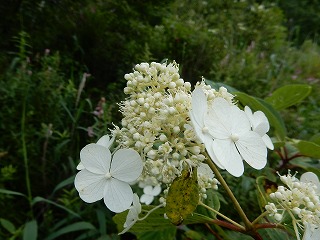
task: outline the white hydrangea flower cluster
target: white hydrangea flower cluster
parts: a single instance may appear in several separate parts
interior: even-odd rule
[[[191,106],[191,84],[180,78],[178,65],[174,62],[169,64],[165,63],[162,64],[153,62],[152,64],[144,63],[136,65],[133,73],[126,74],[127,86],[123,91],[130,96],[120,104],[120,110],[124,116],[122,120],[122,128],[117,127],[113,130],[113,134],[117,136],[119,145],[124,148],[132,148],[139,152],[143,159],[144,163],[144,170],[142,175],[139,180],[146,185],[156,186],[162,183],[169,184],[179,175],[185,163],[192,167],[197,167],[205,158],[203,154],[205,150],[204,146],[199,141],[195,134],[189,119],[189,113]],[[198,84],[205,92],[208,96],[208,99],[213,99],[217,96],[221,96],[231,102],[233,96],[222,87],[219,93],[203,82]],[[216,187],[216,182],[208,179],[201,182],[200,188]]]
[[[287,186],[279,186],[276,192],[270,194],[270,197],[273,202],[269,202],[265,207],[270,216],[274,216],[275,220],[280,222],[283,218],[284,213],[286,212],[290,215],[293,220],[293,223],[297,225],[300,229],[304,230],[308,225],[312,230],[320,228],[320,210],[319,181],[316,176],[316,175],[310,172],[303,174],[300,180],[295,177],[295,175],[291,175],[290,172],[286,175],[280,176],[280,180]],[[316,178],[316,181],[313,180]]]

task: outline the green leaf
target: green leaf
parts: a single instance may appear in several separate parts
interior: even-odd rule
[[[147,217],[147,218],[141,221],[137,221],[129,231],[137,233],[140,232],[152,231],[161,230],[169,227],[173,227],[169,220],[164,218],[164,208],[160,208],[155,210]],[[123,226],[126,220],[127,215],[128,213],[128,209],[127,211],[120,213],[116,214],[113,218],[113,221],[117,224],[117,228],[120,233],[124,228],[123,227]],[[148,211],[152,210],[155,206],[142,206],[142,211],[139,215],[140,219],[144,217],[148,212]]]
[[[0,193],[14,195],[22,196],[27,198],[28,197],[24,194],[19,192],[3,189],[0,189]]]
[[[107,233],[106,225],[107,227],[106,220],[105,211],[100,210],[102,209],[97,209],[96,211],[98,223],[99,223],[99,231],[101,235],[106,235]]]
[[[307,156],[313,158],[320,158],[320,145],[313,142],[302,140],[292,139],[292,143],[299,151],[302,155]]]
[[[13,223],[8,220],[1,218],[0,219],[0,223],[2,227],[6,229],[6,230],[12,234],[14,234],[16,230],[16,229]]]
[[[177,228],[172,226],[169,228],[168,228],[161,230],[156,231],[140,232],[136,234],[138,240],[162,240],[175,239]]]
[[[273,92],[271,96],[265,98],[265,102],[266,101],[272,105],[275,109],[279,110],[287,108],[300,102],[309,95],[312,89],[312,87],[308,85],[302,84],[294,84],[290,85],[287,85],[277,89]]]
[[[316,134],[310,138],[310,141],[315,143],[319,145],[320,145],[320,133],[318,133]]]
[[[129,232],[138,233],[143,232],[163,230],[169,228],[175,228],[170,221],[170,220],[164,217],[165,212],[164,208],[159,208],[150,213],[147,218],[141,221],[137,221],[129,231]],[[211,223],[212,219],[206,216],[196,213],[192,213],[194,214],[190,215],[185,219],[184,224]],[[118,231],[120,232],[124,229],[123,224],[125,223],[127,214],[128,214],[128,210],[117,214],[113,217],[113,221],[116,223]],[[144,217],[148,212],[156,206],[143,206],[142,212],[139,216],[140,219]]]
[[[168,195],[166,199],[166,204],[165,211],[167,216],[174,225],[180,225],[185,218],[190,214],[193,213],[197,206],[199,201],[199,193],[197,181],[197,169],[193,167],[193,171],[191,173],[188,169],[184,169],[179,177],[175,178],[171,185],[169,189]]]
[[[32,221],[27,222],[25,225],[23,232],[23,240],[37,240],[38,226],[36,220],[32,220]]]
[[[275,150],[277,148],[284,147],[285,146],[285,142],[283,141],[274,141],[273,143]]]
[[[87,230],[94,230],[95,228],[91,223],[85,222],[78,222],[71,224],[56,231],[48,236],[45,240],[51,240],[56,238],[60,236],[71,232]]]
[[[68,178],[61,182],[54,188],[53,193],[54,193],[58,190],[64,187],[73,183],[74,181],[75,176],[72,176]]]
[[[282,142],[285,138],[287,133],[286,130],[283,120],[278,112],[268,103],[261,99],[253,97],[241,92],[237,92],[233,94],[235,94],[237,99],[241,102],[242,105],[247,105],[252,109],[255,111],[259,110],[265,113],[265,114],[269,121],[270,125],[274,127],[277,136]]]
[[[32,201],[32,205],[33,205],[39,202],[45,202],[51,204],[68,212],[76,217],[81,218],[80,215],[65,207],[50,200],[37,196],[38,197],[35,197]]]
[[[208,189],[206,192],[207,198],[203,200],[203,203],[210,207],[211,208],[216,209],[214,210],[219,211],[220,207],[220,201],[217,192],[212,189]],[[196,212],[203,215],[208,216],[212,218],[216,218],[216,213],[215,213],[200,205],[196,207],[198,208],[197,209]]]
[[[292,240],[296,239],[296,237],[288,232],[282,229],[260,229],[258,231],[262,237],[262,239],[275,240],[280,240],[278,239],[285,240]]]

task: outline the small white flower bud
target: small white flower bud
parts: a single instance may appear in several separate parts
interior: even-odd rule
[[[191,86],[190,82],[185,82],[184,85],[187,91],[190,91],[191,90]]]
[[[314,203],[310,201],[308,202],[307,203],[307,207],[311,209],[313,209],[315,205],[314,204]]]
[[[170,114],[174,114],[176,111],[177,110],[173,107],[170,107],[168,110],[168,111]]]
[[[138,98],[137,100],[138,104],[143,105],[145,101],[145,99],[143,98]]]
[[[133,107],[137,106],[137,102],[133,100],[131,100],[130,103],[131,106]]]
[[[160,138],[159,136],[160,141],[164,142],[168,140],[167,139],[166,135],[162,134],[161,133]]]
[[[182,79],[178,79],[176,82],[177,86],[183,86],[184,82],[184,80]]]
[[[180,132],[180,127],[179,126],[175,126],[173,129],[173,133],[177,134],[178,133]]]
[[[148,111],[149,114],[154,114],[155,113],[155,109],[152,107],[150,107]]]
[[[132,88],[130,87],[125,87],[124,89],[124,93],[126,94],[130,94],[128,93],[132,92]]]
[[[274,216],[275,220],[280,222],[282,218],[282,215],[278,213],[277,212]]]
[[[132,79],[132,78],[131,74],[125,74],[124,77],[127,81]]]
[[[294,214],[299,215],[301,211],[301,209],[297,207],[295,207],[292,209],[293,213],[296,213]]]
[[[135,144],[135,147],[140,148],[142,147],[142,142],[141,141],[137,141]]]
[[[140,138],[140,134],[137,132],[133,134],[133,139],[135,140],[139,140]]]
[[[147,154],[148,157],[152,159],[154,159],[156,156],[156,151],[154,150],[150,150]]]
[[[179,154],[176,152],[175,152],[172,154],[172,158],[178,160],[180,158],[180,154]]]
[[[158,175],[160,172],[158,168],[157,167],[153,167],[151,170],[151,173],[154,175]]]
[[[279,192],[275,192],[275,197],[280,200],[283,199],[283,195]]]
[[[145,104],[143,105],[145,109],[147,109],[151,106],[147,103],[143,103]]]
[[[172,89],[176,87],[176,83],[174,82],[170,82],[169,84],[169,88]]]
[[[162,93],[156,92],[154,95],[155,98],[157,99],[161,98],[162,95],[160,94]]]
[[[140,112],[140,116],[141,118],[145,118],[146,117],[146,113],[144,112]]]

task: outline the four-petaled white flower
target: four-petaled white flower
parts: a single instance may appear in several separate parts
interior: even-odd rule
[[[141,208],[141,204],[140,204],[138,195],[135,193],[133,196],[133,203],[129,210],[127,215],[126,220],[123,226],[124,228],[124,230],[118,234],[120,235],[126,232],[137,222],[139,218],[139,214],[140,214],[142,209]]]
[[[148,185],[149,186],[145,186],[143,190],[144,193],[140,198],[141,203],[145,203],[147,205],[151,204],[154,199],[154,197],[159,195],[161,191],[161,189],[160,185],[155,186],[155,187]]]
[[[104,198],[105,205],[113,212],[121,212],[129,208],[133,200],[133,193],[129,184],[137,179],[142,174],[143,164],[140,156],[134,149],[119,149],[112,156],[110,150],[106,147],[94,143],[87,145],[81,150],[80,155],[81,162],[85,168],[78,172],[75,178],[75,186],[82,200],[88,203],[91,203],[100,200]]]
[[[96,144],[103,146],[110,149],[110,148],[113,143],[115,139],[115,136],[114,136],[110,139],[109,135],[105,135],[103,136],[98,140]],[[85,168],[81,162],[77,165],[76,169],[78,170],[81,170]]]
[[[261,169],[266,165],[267,159],[267,153],[266,144],[258,132],[252,130],[251,122],[249,120],[245,112],[241,110],[236,106],[230,103],[225,99],[220,97],[216,97],[209,108],[206,97],[204,93],[200,88],[196,88],[192,95],[192,109],[190,112],[190,118],[194,126],[195,131],[200,140],[204,143],[210,157],[217,166],[228,171],[232,175],[237,177],[242,175],[244,171],[244,166],[242,161],[244,160],[252,167],[256,169]],[[261,120],[261,125],[264,125],[265,120]]]

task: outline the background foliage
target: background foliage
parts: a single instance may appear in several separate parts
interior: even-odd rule
[[[0,79],[1,83],[0,94],[1,111],[0,116],[0,189],[0,239],[31,239],[36,235],[41,239],[57,239],[61,238],[84,239],[119,239],[111,213],[106,210],[102,204],[88,205],[79,200],[72,183],[79,157],[79,151],[86,143],[95,141],[111,127],[111,122],[118,123],[120,118],[116,103],[123,98],[124,74],[130,72],[134,65],[143,61],[154,61],[175,60],[180,64],[181,75],[186,81],[197,82],[202,76],[213,81],[227,84],[238,90],[260,98],[268,97],[275,89],[288,84],[307,84],[313,88],[308,98],[297,104],[281,111],[290,137],[319,142],[320,116],[319,112],[320,92],[320,49],[318,43],[320,6],[318,1],[206,1],[176,0],[172,1],[96,0],[73,1],[69,0],[15,0],[0,3]],[[254,186],[252,178],[244,177],[236,180],[228,179],[231,185],[240,185],[249,193]],[[242,198],[239,191],[241,204],[249,209],[254,209],[247,197]],[[274,162],[273,167],[282,166],[278,154],[270,157]],[[180,238],[185,240],[192,231],[179,229]],[[252,194],[248,197],[254,201],[256,195]],[[195,226],[196,231],[203,226]]]

